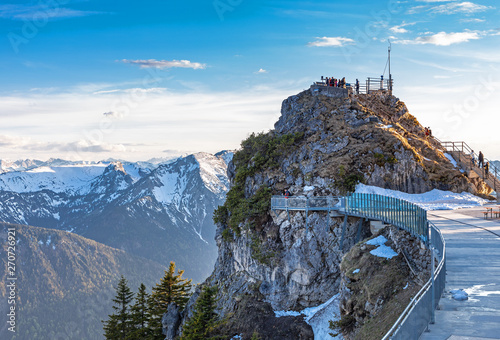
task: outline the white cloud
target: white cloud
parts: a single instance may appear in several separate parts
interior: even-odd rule
[[[418,37],[412,40],[395,40],[394,43],[405,44],[430,44],[438,46],[448,46],[454,44],[460,43],[467,42],[471,40],[476,40],[481,38],[480,32],[472,31],[467,31],[463,32],[454,32],[448,33],[444,32],[440,32],[436,34]]]
[[[409,9],[407,13],[410,14],[415,14],[419,13],[428,8],[428,6],[425,6],[421,5],[419,6],[415,6]]]
[[[417,14],[426,11],[437,14],[443,14],[447,15],[456,14],[464,14],[468,15],[472,14],[486,11],[495,8],[491,6],[486,6],[467,1],[462,2],[456,1],[428,1],[424,0],[419,2],[424,2],[428,5],[421,5],[412,7],[408,10],[407,14]],[[447,2],[441,5],[435,5],[431,3],[437,3],[439,2]]]
[[[449,3],[433,7],[430,10],[431,12],[441,14],[453,14],[462,13],[469,14],[486,11],[486,10],[493,9],[493,7],[481,5],[470,2],[451,2]]]
[[[486,21],[487,20],[476,18],[471,18],[467,19],[461,19],[460,21],[464,23],[481,23]]]
[[[298,84],[285,82],[276,86],[245,87],[244,91],[240,88],[231,91],[217,92],[201,89],[178,91],[147,91],[136,93],[126,90],[96,94],[101,90],[111,90],[108,83],[100,87],[95,84],[62,89],[48,93],[29,92],[0,96],[0,117],[3,123],[0,127],[0,135],[19,136],[30,136],[26,138],[0,139],[0,153],[2,157],[15,159],[26,158],[46,159],[51,158],[97,160],[109,157],[133,160],[143,160],[164,155],[162,151],[166,149],[176,149],[186,152],[198,151],[217,152],[223,149],[236,149],[248,133],[268,130],[278,120],[282,99],[301,90],[306,80],[302,79]]]
[[[313,42],[308,43],[308,46],[319,47],[341,47],[348,44],[354,44],[354,40],[349,38],[341,37],[316,37],[317,40]]]
[[[206,64],[199,63],[195,62],[192,62],[188,60],[174,60],[170,61],[166,60],[157,60],[153,59],[143,60],[132,60],[123,59],[121,62],[140,66],[140,68],[155,68],[159,69],[174,68],[181,68],[202,69],[206,69]]]
[[[407,23],[403,21],[403,23],[399,25],[394,26],[388,29],[392,32],[395,33],[406,33],[409,31],[403,27],[411,26],[416,24],[415,22],[411,23]]]
[[[407,33],[408,31],[408,30],[400,26],[394,26],[390,28],[390,31],[394,33]]]
[[[254,73],[259,74],[263,74],[268,73],[268,71],[262,68],[259,69],[259,70]]]
[[[0,18],[15,20],[34,20],[41,21],[49,19],[71,18],[76,17],[80,17],[99,14],[103,14],[102,12],[74,10],[73,9],[55,6],[51,7],[51,6],[42,4],[36,5],[8,4],[0,5]]]
[[[122,152],[126,150],[125,146],[121,144],[93,143],[83,139],[78,141],[68,142],[46,142],[33,139],[29,137],[8,135],[0,135],[0,147],[5,147],[30,151],[70,152],[98,153],[107,152]]]

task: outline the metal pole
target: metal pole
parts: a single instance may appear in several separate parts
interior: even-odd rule
[[[434,304],[435,296],[435,277],[434,270],[435,254],[434,247],[435,246],[431,245],[431,279],[432,283],[431,298],[431,319],[430,323],[433,324],[435,323],[435,308]]]
[[[305,213],[306,225],[306,231],[307,233],[309,228],[308,223],[308,211],[309,203],[309,199],[307,196],[306,201]]]
[[[347,211],[345,214],[343,226],[342,231],[340,245],[340,250],[344,249],[343,248],[343,244],[345,232],[346,227],[347,223]]]
[[[392,93],[392,83],[391,66],[391,61],[390,57],[391,51],[391,45],[390,40],[388,40],[389,44],[388,51],[388,62],[389,68],[388,66],[389,72],[389,89],[391,95]]]

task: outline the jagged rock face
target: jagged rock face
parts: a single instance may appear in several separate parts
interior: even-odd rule
[[[299,155],[291,155],[289,160],[301,163],[301,171],[317,181],[329,182],[334,179],[340,165],[348,172],[361,172],[367,184],[410,193],[423,193],[435,188],[457,192],[486,193],[483,187],[468,178],[454,167],[444,155],[443,150],[437,141],[425,137],[424,129],[408,111],[404,103],[397,98],[386,94],[359,95],[352,98],[328,98],[312,91],[306,91],[285,100],[282,105],[282,114],[275,126],[276,134],[285,134],[304,131],[307,137]],[[293,178],[287,178],[288,184],[293,184]],[[302,184],[302,178],[298,176],[298,185]],[[369,117],[376,117],[378,122],[372,121]]]
[[[180,326],[181,316],[181,312],[179,308],[175,303],[171,303],[168,307],[167,312],[162,316],[163,333],[165,336],[165,340],[172,340],[176,338],[178,327]]]
[[[273,212],[273,219],[265,230],[268,234],[266,247],[276,249],[266,254],[270,256],[268,262],[260,257],[255,258],[255,236],[249,231],[243,234],[232,242],[225,242],[220,233],[216,236],[219,247],[219,257],[211,282],[222,285],[223,295],[237,297],[244,292],[250,293],[257,288],[274,310],[301,310],[307,307],[319,305],[337,293],[340,281],[340,273],[339,266],[343,253],[339,246],[343,220],[339,218],[331,218],[329,226],[326,213],[309,213],[307,228],[305,224],[305,213],[291,212],[289,220],[285,211],[276,216]],[[356,219],[349,219],[343,249],[349,249],[355,241],[357,229]],[[226,313],[232,310],[236,301],[222,299],[219,307]],[[272,241],[280,245],[271,245]]]
[[[273,131],[263,135],[253,136],[242,143],[243,148],[234,156],[234,163],[229,165],[228,171],[232,186],[225,205],[229,217],[247,213],[238,210],[238,206],[251,202],[246,209],[252,211],[255,205],[265,205],[262,199],[254,202],[263,188],[276,195],[287,189],[294,195],[318,196],[342,194],[354,189],[356,182],[361,180],[368,184],[413,193],[421,193],[435,188],[458,191],[479,191],[468,178],[454,167],[444,155],[436,141],[426,139],[423,128],[398,99],[386,94],[360,95],[353,98],[323,95],[319,92],[308,90],[285,100],[282,105],[282,114]],[[329,218],[325,212],[310,213],[306,221],[305,212],[272,212],[268,210],[257,217],[248,217],[236,226],[226,220],[218,224],[216,237],[219,253],[214,271],[206,284],[219,286],[218,312],[223,316],[234,315],[246,298],[259,296],[275,310],[297,310],[321,304],[337,293],[340,285],[340,264],[342,257],[357,240],[358,218],[348,218],[342,250],[340,244],[343,218]],[[366,221],[361,227],[361,239],[370,234]],[[300,339],[295,334],[290,333],[290,339]],[[238,332],[236,320],[232,331]],[[252,335],[244,333],[244,340]]]
[[[344,339],[361,339],[373,340],[382,338],[406,307],[406,303],[416,294],[430,277],[431,259],[431,253],[429,249],[425,249],[419,240],[407,232],[394,227],[385,227],[376,236],[383,235],[388,241],[384,244],[391,248],[399,254],[391,259],[380,258],[370,253],[377,246],[369,245],[365,242],[359,243],[352,248],[344,257],[341,264],[342,274],[340,293],[340,310],[345,325],[342,331]]]

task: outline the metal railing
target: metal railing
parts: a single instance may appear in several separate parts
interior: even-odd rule
[[[306,226],[308,222],[307,215],[308,211],[336,211],[342,214],[378,220],[394,225],[409,232],[414,236],[419,238],[427,244],[429,237],[429,233],[427,221],[427,212],[418,206],[410,202],[403,200],[391,197],[373,194],[361,194],[353,193],[346,197],[328,196],[307,197],[303,196],[294,196],[290,197],[278,196],[271,197],[271,210],[278,210],[295,211],[300,210],[306,212]]]
[[[430,221],[431,238],[430,240],[432,255],[431,267],[436,269],[432,272],[431,277],[411,301],[395,323],[381,340],[418,340],[420,336],[427,328],[429,323],[434,323],[435,319],[434,314],[445,287],[446,277],[446,247],[444,239],[440,231]],[[436,268],[434,265],[436,252],[439,262]]]
[[[308,211],[337,211],[344,214],[345,218],[349,215],[372,219],[380,220],[394,225],[409,232],[424,241],[431,250],[432,254],[431,269],[431,277],[411,301],[389,331],[381,340],[417,340],[426,329],[429,323],[434,323],[434,313],[445,287],[446,269],[446,252],[444,239],[440,231],[435,227],[433,223],[427,220],[427,212],[423,209],[410,202],[396,198],[373,194],[363,194],[355,193],[345,197],[326,196],[318,197],[295,197],[273,196],[271,200],[271,210],[299,210],[306,211],[306,224]],[[435,256],[437,256],[439,263],[435,266]]]
[[[458,160],[454,159],[468,168],[472,169],[476,166],[472,164],[472,154],[474,157],[476,165],[478,161],[478,154],[474,152],[472,148],[466,143],[462,141],[458,142],[452,142],[448,141],[442,142],[440,141],[441,145],[443,146],[446,151],[450,152],[453,157],[454,154],[458,156]],[[498,183],[498,177],[500,174],[500,169],[491,161],[484,156],[484,163],[489,162],[489,170],[487,175],[484,168],[484,165],[480,167],[481,173],[483,180],[489,180],[489,174],[493,175],[492,182],[493,180],[493,188],[496,193],[497,187],[500,183]]]
[[[286,196],[272,196],[271,201],[271,210],[301,210],[306,211],[313,210],[320,211],[337,210],[341,207],[337,205],[341,202],[342,197],[334,196],[316,196],[312,197],[298,196],[284,197]]]
[[[408,201],[392,197],[374,194],[353,193],[345,198],[345,205],[344,209],[347,214],[379,220],[393,225],[410,232],[413,236],[418,237],[427,244],[428,240],[428,234],[427,211],[416,205]]]
[[[308,211],[337,211],[347,216],[356,216],[364,218],[380,220],[389,223],[407,231],[424,241],[431,250],[432,254],[431,269],[431,277],[410,302],[391,328],[381,340],[417,340],[426,329],[429,323],[434,323],[434,313],[439,302],[440,297],[444,290],[446,279],[446,246],[443,236],[433,223],[427,220],[427,211],[410,202],[392,197],[373,194],[363,194],[355,193],[345,197],[329,196],[306,197],[302,196],[295,197],[273,196],[271,200],[271,209],[292,210],[301,210],[306,211],[306,224]],[[435,266],[435,256],[437,256],[439,263]]]
[[[378,77],[368,77],[364,82],[358,81],[358,87],[356,86],[356,82],[346,82],[344,87],[340,88],[346,88],[352,90],[354,94],[368,94],[380,91],[392,91],[394,84],[394,79],[385,79]],[[326,81],[322,76],[322,82],[315,82],[314,84],[318,86],[322,85],[327,87]]]

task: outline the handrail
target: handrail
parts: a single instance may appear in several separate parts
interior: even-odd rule
[[[290,211],[299,210],[306,211],[306,223],[307,223],[307,211],[335,211],[347,215],[379,220],[396,226],[409,232],[413,235],[420,238],[427,246],[429,238],[429,231],[427,221],[427,211],[408,201],[396,198],[374,194],[362,194],[354,193],[344,197],[334,196],[316,196],[311,197],[299,196],[286,197],[284,196],[272,196],[271,201],[271,210],[283,210]]]
[[[453,152],[457,152],[459,157],[459,161],[462,162],[460,153],[464,153],[467,158],[465,163],[471,162],[470,156],[473,155],[476,160],[478,160],[478,156],[467,143],[463,141],[457,142],[446,141],[444,142],[440,142],[447,152],[448,151]],[[498,178],[500,174],[500,169],[492,163],[492,161],[483,156],[484,160],[483,164],[484,163],[489,162],[489,173],[493,175],[494,190],[497,191],[497,184]],[[488,180],[485,177],[484,165],[481,169],[482,169],[482,174],[483,180]]]
[[[445,285],[445,258],[446,250],[444,238],[439,230],[433,223],[427,220],[427,212],[411,202],[391,197],[373,194],[364,194],[354,193],[346,197],[330,196],[309,197],[301,196],[295,197],[273,196],[271,200],[271,209],[296,210],[318,210],[329,211],[334,210],[345,214],[345,216],[351,215],[381,220],[399,227],[422,239],[430,247],[434,257],[434,249],[440,253],[440,260],[431,277],[410,302],[391,328],[381,340],[418,339],[429,323],[434,321],[434,313]],[[415,311],[417,307],[426,314],[423,318]],[[405,328],[414,327],[410,331],[405,333]],[[415,333],[414,324],[416,324],[419,330]],[[430,266],[434,270],[434,262]],[[426,305],[427,300],[431,301]],[[412,318],[412,322],[407,321]]]
[[[316,211],[333,210],[337,210],[340,208],[339,204],[341,204],[342,197],[338,196],[315,196],[311,197],[301,196],[291,196],[289,197],[276,195],[271,197],[271,209],[274,210],[280,209],[281,210],[309,210]]]
[[[446,258],[446,246],[444,238],[438,228],[431,222],[429,223],[434,232],[439,236],[438,240],[431,238],[432,249],[437,249],[441,257],[437,267],[435,268],[434,273],[431,277],[410,302],[391,328],[381,340],[385,340],[390,339],[394,340],[399,339],[408,339],[409,334],[413,334],[414,339],[418,339],[427,326],[428,322],[434,322],[434,312],[438,304],[440,296],[444,290],[446,272],[445,268]],[[417,332],[407,332],[407,334],[399,333],[405,323],[411,316],[416,307],[423,301],[427,294],[431,294],[431,311],[430,320],[420,320],[422,325],[426,326]],[[432,263],[430,267],[434,268],[434,263]],[[436,292],[436,282],[438,283]]]
[[[393,225],[410,232],[413,236],[418,237],[427,244],[429,236],[427,220],[427,211],[417,205],[405,200],[376,194],[371,194],[353,193],[345,198],[345,212],[352,215],[360,215],[364,217],[376,219]]]

